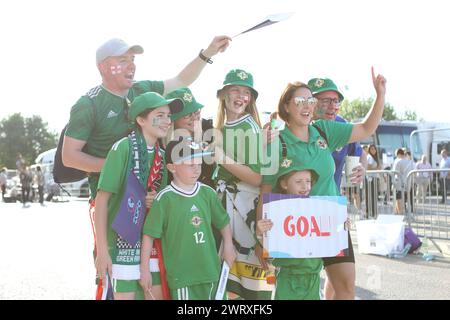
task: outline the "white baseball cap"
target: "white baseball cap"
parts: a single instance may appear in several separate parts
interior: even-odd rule
[[[126,42],[118,38],[114,38],[109,40],[103,44],[97,49],[96,54],[96,60],[97,64],[101,63],[105,59],[112,56],[119,56],[124,54],[130,50],[135,54],[141,54],[144,52],[143,48],[139,45],[135,45],[129,46]]]

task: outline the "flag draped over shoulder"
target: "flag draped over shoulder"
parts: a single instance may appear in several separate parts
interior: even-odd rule
[[[112,228],[125,240],[134,248],[140,239],[145,216],[145,198],[146,192],[133,172],[129,172],[127,183],[122,199],[119,210],[112,224]]]

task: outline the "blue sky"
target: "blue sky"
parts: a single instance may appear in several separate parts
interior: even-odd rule
[[[38,114],[55,130],[61,129],[67,121],[70,109],[79,97],[101,82],[95,63],[95,50],[103,42],[112,37],[120,37],[131,43],[138,43],[144,47],[145,53],[136,58],[137,70],[136,79],[163,80],[174,76],[205,47],[218,34],[233,35],[249,27],[271,14],[285,12],[296,12],[289,20],[235,38],[227,51],[213,58],[214,64],[208,66],[191,88],[197,99],[205,105],[204,116],[214,116],[217,105],[215,93],[220,86],[226,73],[232,68],[241,68],[253,73],[256,88],[260,93],[257,104],[260,112],[273,110],[286,83],[295,80],[305,81],[316,76],[333,78],[348,99],[374,96],[370,73],[370,66],[387,78],[387,100],[400,114],[407,110],[415,110],[419,117],[429,121],[450,122],[447,109],[447,85],[450,72],[448,33],[450,26],[447,1],[385,1],[295,1],[287,0],[209,1],[203,0],[189,1],[97,0],[93,1],[18,0],[3,3],[1,25],[2,35],[2,70],[4,75],[0,80],[3,94],[0,112],[0,119],[17,111],[27,116]]]

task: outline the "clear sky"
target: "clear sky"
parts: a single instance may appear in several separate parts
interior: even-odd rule
[[[26,116],[37,114],[47,121],[51,129],[59,131],[68,120],[70,109],[80,96],[101,82],[95,63],[95,51],[100,44],[112,37],[120,37],[130,43],[143,45],[145,53],[136,57],[136,80],[163,80],[174,76],[219,34],[234,35],[252,26],[271,14],[287,12],[296,12],[289,20],[235,38],[226,52],[215,57],[191,88],[198,101],[204,104],[203,116],[214,116],[217,105],[215,94],[229,69],[241,68],[254,74],[255,87],[260,93],[257,104],[260,111],[271,111],[276,107],[280,94],[288,81],[307,81],[312,77],[329,77],[337,83],[347,98],[368,97],[375,95],[369,70],[372,65],[387,78],[387,101],[401,114],[406,110],[415,110],[419,117],[429,121],[450,122],[448,87],[450,71],[450,50],[448,33],[450,29],[449,2],[444,0],[307,1],[293,0],[228,0],[224,1],[204,0],[166,0],[162,1],[144,0],[65,0],[16,0],[2,3],[0,26],[2,43],[0,53],[2,63],[0,119],[17,111]]]

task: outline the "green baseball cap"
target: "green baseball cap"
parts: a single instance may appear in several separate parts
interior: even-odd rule
[[[335,91],[339,96],[340,101],[344,101],[344,97],[343,95],[338,89],[336,85],[331,79],[325,78],[314,78],[308,81],[308,85],[312,91],[313,95],[315,95],[322,92],[329,91]]]
[[[179,119],[204,107],[205,106],[197,102],[190,89],[185,87],[173,91],[166,95],[166,99],[175,99],[175,98],[183,100],[184,108],[180,112],[176,113],[172,113],[171,120],[175,121]]]
[[[148,92],[137,96],[131,104],[129,111],[129,120],[134,121],[139,114],[149,109],[155,109],[164,105],[168,105],[171,113],[175,113],[180,112],[183,108],[183,103],[181,99],[166,99],[158,93],[154,92]]]
[[[255,99],[256,100],[258,96],[258,92],[253,88],[253,78],[252,74],[245,71],[241,69],[233,69],[227,74],[223,83],[223,85],[221,89],[217,90],[217,97],[218,97],[221,91],[227,86],[235,85],[249,87],[251,90]]]

